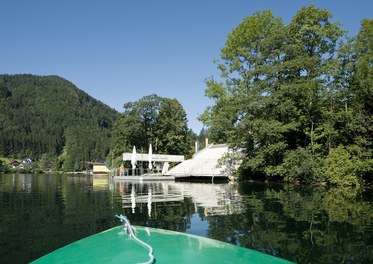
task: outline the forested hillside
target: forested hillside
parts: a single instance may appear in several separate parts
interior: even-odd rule
[[[118,112],[90,96],[65,79],[55,76],[11,75],[0,75],[0,156],[6,157],[40,159],[53,161],[55,166],[60,166],[65,170],[75,170],[84,169],[86,160],[105,158],[109,150],[112,126],[119,115]]]

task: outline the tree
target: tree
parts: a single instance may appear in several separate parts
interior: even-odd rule
[[[208,128],[211,139],[218,143],[224,143],[228,142],[232,143],[245,142],[252,145],[253,138],[252,137],[253,130],[251,126],[252,117],[258,117],[265,114],[263,110],[266,105],[266,95],[270,94],[273,82],[276,77],[276,66],[281,55],[277,52],[283,41],[283,25],[281,19],[274,18],[271,12],[268,10],[261,12],[256,12],[254,15],[244,19],[228,36],[225,46],[221,51],[221,56],[222,62],[218,63],[218,67],[221,71],[221,76],[226,82],[219,82],[212,78],[207,81],[207,88],[205,92],[207,96],[215,101],[215,105],[207,108],[205,112],[201,115],[200,119]]]
[[[134,145],[139,149],[148,149],[149,144],[155,140],[154,132],[156,121],[161,103],[164,99],[154,94],[151,95],[142,97],[139,101],[124,103],[124,111],[120,117],[114,125],[113,132],[112,151],[115,156],[119,155],[124,152],[131,152]]]
[[[265,169],[270,169],[270,165],[278,159],[278,152],[282,151],[286,146],[281,134],[285,132],[278,129],[289,130],[280,121],[276,120],[274,114],[270,112],[276,103],[271,97],[278,87],[279,71],[280,62],[284,55],[281,49],[284,42],[284,26],[281,19],[274,17],[270,11],[262,11],[247,18],[230,33],[225,45],[221,52],[222,63],[218,66],[221,71],[221,77],[226,81],[218,83],[212,79],[207,82],[206,94],[217,102],[210,108],[200,118],[208,128],[210,135],[214,140],[218,137],[236,147],[244,147],[248,155],[244,166],[254,173],[264,173]]]
[[[185,154],[183,155],[189,154],[190,150],[190,143],[188,139],[188,130],[186,113],[180,103],[175,99],[163,99],[156,121],[155,132],[155,137],[158,139],[157,144],[157,149],[158,153],[171,154]]]
[[[343,36],[344,30],[340,28],[338,22],[330,23],[331,13],[323,9],[318,9],[311,5],[298,11],[286,29],[286,41],[283,48],[284,54],[282,63],[283,67],[279,84],[278,102],[275,112],[284,105],[291,105],[291,108],[285,108],[288,116],[287,124],[292,124],[292,129],[284,135],[288,146],[278,164],[283,162],[288,163],[289,159],[295,162],[295,158],[306,157],[307,163],[316,167],[311,170],[306,166],[297,167],[304,169],[299,171],[298,178],[308,181],[319,179],[317,166],[321,166],[319,157],[327,154],[336,143],[338,133],[335,128],[336,113],[339,109],[336,98],[339,88],[333,82],[332,74],[339,63],[336,58],[337,41]],[[294,170],[295,166],[285,166],[289,169],[279,170],[282,175],[290,175]],[[298,155],[300,153],[306,154],[306,156]]]
[[[358,99],[361,103],[363,112],[365,116],[370,117],[369,123],[372,124],[373,108],[373,19],[364,19],[361,24],[361,27],[356,39],[355,50],[356,48],[356,71],[355,76],[356,90]]]
[[[336,92],[333,83],[332,73],[338,62],[336,58],[337,41],[343,36],[344,30],[339,27],[339,23],[330,23],[331,15],[327,10],[316,8],[312,5],[298,11],[289,24],[285,26],[279,18],[275,18],[270,11],[258,12],[247,18],[233,30],[221,51],[221,58],[223,62],[218,65],[224,82],[218,82],[213,79],[207,81],[206,95],[215,100],[215,104],[206,110],[201,119],[208,128],[212,137],[219,137],[233,146],[246,149],[246,158],[242,167],[251,175],[258,175],[267,179],[283,178],[287,173],[299,173],[300,179],[316,177],[316,171],[303,164],[317,159],[319,155],[325,155],[333,145],[335,130],[334,121],[335,117],[332,98]],[[298,162],[298,169],[290,171],[289,162]],[[282,165],[286,160],[286,166]]]
[[[360,30],[357,37],[356,45],[357,55],[356,53],[357,60],[356,73],[355,78],[358,91],[356,91],[360,107],[359,111],[363,119],[364,131],[359,138],[361,143],[362,153],[360,157],[362,160],[362,165],[359,169],[363,180],[370,182],[373,182],[373,127],[373,19],[363,19]]]
[[[175,99],[162,98],[154,94],[153,95],[145,96],[138,101],[134,102],[129,102],[124,105],[124,112],[114,125],[113,131],[112,148],[112,153],[117,156],[124,152],[131,152],[134,145],[138,149],[147,150],[151,142],[156,153],[173,154],[182,154],[187,155],[190,151],[190,133],[188,133],[187,120],[185,111],[179,102]]]
[[[358,35],[342,45],[340,49],[340,59],[344,66],[342,75],[344,78],[339,82],[343,84],[344,89],[342,105],[337,124],[343,141],[339,141],[341,145],[348,147],[347,150],[353,149],[355,151],[349,151],[351,159],[357,159],[360,163],[350,163],[353,167],[354,171],[360,179],[366,182],[372,182],[373,162],[373,71],[373,20],[364,19],[361,24],[361,27]]]
[[[142,128],[142,126],[138,117],[135,112],[123,113],[114,124],[112,134],[113,132],[111,152],[109,155],[113,155],[116,156],[120,155],[124,152],[130,152],[134,145],[138,146],[143,145],[144,138],[144,134]]]
[[[339,22],[331,23],[331,13],[323,9],[318,9],[312,6],[302,8],[295,16],[287,27],[287,42],[285,46],[285,55],[284,59],[285,73],[285,78],[283,84],[283,88],[289,91],[283,95],[290,96],[297,111],[296,115],[299,122],[299,132],[304,134],[297,137],[304,138],[304,142],[299,142],[302,147],[309,145],[313,153],[318,150],[326,152],[328,149],[316,149],[320,146],[326,146],[330,149],[332,142],[331,132],[328,129],[330,122],[328,112],[333,112],[333,97],[335,90],[332,84],[331,74],[337,63],[335,58],[337,45],[337,41],[343,36],[344,32],[339,26]],[[319,136],[319,142],[315,142],[315,133],[321,130],[325,137]],[[315,143],[319,143],[318,147]]]

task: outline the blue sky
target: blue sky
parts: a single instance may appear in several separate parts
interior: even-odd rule
[[[373,0],[329,0],[317,1],[295,0],[193,0],[186,1],[170,0],[109,0],[105,1],[101,0],[2,0],[0,11],[0,73],[14,74],[19,73],[29,73],[39,75],[58,75],[70,81],[90,95],[121,112],[124,103],[138,100],[142,97],[154,93],[162,97],[177,98],[187,112],[190,127],[198,134],[203,125],[196,119],[212,101],[204,96],[205,79],[219,74],[213,61],[218,58],[227,36],[244,18],[259,10],[271,9],[275,16],[282,17],[286,25],[301,7],[314,3],[317,8],[325,8],[333,14],[333,21],[341,22],[343,28],[348,30],[350,35],[356,35],[359,29],[361,20],[365,18],[372,18]]]

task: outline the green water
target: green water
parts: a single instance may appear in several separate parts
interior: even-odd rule
[[[114,218],[115,214],[124,214],[136,225],[147,226],[183,232],[208,237],[254,249],[299,263],[373,263],[373,189],[351,189],[258,184],[249,183],[241,184],[217,184],[169,182],[145,184],[134,183],[112,182],[102,178],[80,175],[20,175],[0,174],[0,263],[27,263],[49,252],[79,239],[121,224]]]

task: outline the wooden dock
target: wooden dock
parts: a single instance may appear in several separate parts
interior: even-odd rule
[[[175,177],[173,176],[167,176],[160,174],[143,174],[145,175],[133,176],[116,176],[112,177],[112,179],[117,180],[133,182],[139,182],[158,181],[171,181],[175,180]]]

